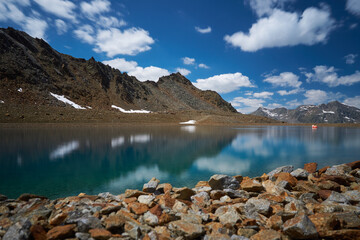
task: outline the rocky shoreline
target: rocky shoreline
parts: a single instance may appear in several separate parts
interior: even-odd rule
[[[299,239],[360,239],[360,161],[350,163],[317,169],[317,163],[306,163],[303,168],[295,169],[291,166],[280,167],[267,174],[253,178],[238,176],[214,175],[207,181],[201,181],[192,189],[186,187],[176,188],[167,183],[161,184],[155,177],[145,184],[142,190],[127,190],[122,194],[101,193],[97,196],[83,194],[53,200],[30,194],[23,194],[17,199],[10,199],[0,194],[0,240],[27,239],[41,240],[70,239],[114,239],[231,239],[235,240],[258,239],[272,240]]]

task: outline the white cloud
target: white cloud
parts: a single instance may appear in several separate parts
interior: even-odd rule
[[[253,94],[253,97],[258,98],[269,98],[275,93],[265,91],[264,92],[256,93]]]
[[[19,10],[19,8],[15,5],[11,3],[11,1],[9,2],[0,2],[0,20],[4,21],[9,20],[10,20],[20,25],[25,21],[26,17],[23,13],[23,12]]]
[[[197,66],[200,68],[207,69],[211,68],[205,64],[201,63]]]
[[[266,82],[270,83],[274,86],[279,87],[290,87],[299,88],[303,82],[299,81],[299,76],[298,76],[291,72],[284,72],[279,75],[275,76],[270,76],[263,80]]]
[[[356,28],[358,25],[357,23],[354,23],[350,25],[349,28],[352,29]]]
[[[244,98],[242,97],[235,97],[234,99],[229,102],[233,105],[232,106],[236,108],[238,112],[245,113],[250,113],[256,110],[257,108],[262,107],[265,102],[263,99]]]
[[[127,23],[123,20],[122,19],[120,20],[112,16],[109,17],[101,16],[96,19],[96,23],[100,26],[104,28],[117,27],[122,27],[127,25]]]
[[[184,64],[187,65],[191,65],[195,64],[195,59],[193,58],[187,57],[183,57],[185,58],[182,58]]]
[[[353,14],[359,16],[360,16],[360,1],[358,0],[347,0],[346,6],[346,10],[347,10]]]
[[[325,103],[328,99],[329,98],[326,92],[321,90],[307,90],[304,95],[307,98],[304,100],[304,104],[310,104],[314,105],[322,103]]]
[[[346,64],[354,64],[355,62],[355,58],[359,55],[355,54],[349,54],[344,57],[344,58],[346,62]]]
[[[92,26],[88,25],[84,25],[75,30],[74,31],[75,36],[83,41],[87,43],[92,44],[96,42],[94,35],[95,32]]]
[[[127,72],[129,76],[134,76],[140,81],[144,81],[148,80],[157,81],[159,78],[163,76],[170,75],[170,72],[167,70],[162,68],[151,66],[143,68],[143,67],[138,66],[137,62],[133,61],[127,61],[123,58],[116,58],[116,59],[105,61],[103,61],[103,63],[120,70],[122,72]]]
[[[321,9],[312,7],[306,9],[301,16],[297,13],[286,12],[278,9],[274,9],[270,16],[259,19],[257,23],[253,24],[248,33],[241,32],[237,32],[232,35],[225,35],[224,40],[232,46],[241,48],[244,51],[253,52],[265,48],[291,46],[302,44],[307,45],[312,45],[326,42],[328,35],[334,27],[335,22],[330,16],[330,12],[327,8]]]
[[[195,29],[196,31],[203,34],[209,33],[213,30],[212,29],[209,25],[207,28],[201,28],[196,26]]]
[[[347,105],[352,106],[359,108],[360,108],[360,96],[356,96],[354,97],[345,99],[343,103]]]
[[[178,68],[175,70],[184,76],[186,76],[190,74],[192,72],[190,70],[183,68]]]
[[[281,8],[283,7],[285,2],[292,1],[294,0],[249,0],[250,5],[251,7],[256,13],[259,17],[271,14],[275,8]]]
[[[111,4],[110,1],[106,0],[94,0],[89,3],[87,2],[81,2],[80,7],[82,12],[88,16],[92,17],[97,14],[99,14],[105,12],[109,12]]]
[[[44,10],[57,16],[75,21],[76,19],[74,11],[76,7],[76,6],[73,2],[66,0],[52,0],[49,4],[49,0],[34,0],[35,2],[41,6]]]
[[[122,31],[116,28],[111,28],[107,30],[99,30],[96,37],[96,46],[94,50],[97,52],[106,52],[107,56],[110,57],[121,54],[124,55],[136,55],[141,52],[147,51],[151,49],[150,45],[154,43],[154,40],[149,36],[149,32],[143,29],[139,28],[133,28],[127,29]]]
[[[45,39],[45,32],[48,26],[47,22],[43,20],[36,18],[27,17],[23,26],[24,29],[27,33],[33,37],[41,38]]]
[[[299,88],[291,90],[290,91],[282,90],[277,91],[278,94],[282,96],[291,95],[299,93],[301,91],[303,91],[303,89]]]
[[[61,35],[67,32],[68,28],[67,25],[64,21],[60,19],[56,19],[55,21],[56,29],[58,34]]]
[[[360,82],[360,72],[358,71],[351,75],[348,75],[339,77],[337,73],[335,72],[338,70],[333,67],[321,66],[317,66],[313,68],[314,72],[315,73],[305,73],[305,74],[307,78],[307,82],[321,82],[326,84],[331,87],[335,87],[340,85],[344,85],[349,86],[354,84],[358,82]]]
[[[243,75],[242,73],[236,72],[238,73],[233,73],[217,75],[210,77],[206,79],[197,79],[195,84],[194,82],[194,85],[198,88],[204,90],[211,90],[215,91],[219,93],[228,93],[237,90],[241,87],[254,87],[254,86],[250,81],[248,77]]]
[[[314,105],[324,103],[331,101],[337,100],[343,97],[344,95],[340,93],[338,93],[326,92],[322,90],[318,90],[310,89],[312,90],[307,90],[304,94],[305,98],[303,102],[305,104],[309,104]]]

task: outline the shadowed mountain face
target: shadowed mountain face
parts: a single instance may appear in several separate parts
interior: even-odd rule
[[[270,118],[281,121],[292,123],[360,123],[360,109],[353,107],[345,105],[337,101],[334,101],[327,104],[322,104],[317,106],[313,105],[304,105],[300,106],[295,109],[289,110],[285,108],[281,108],[269,109],[260,107],[256,111],[251,114]]]
[[[96,61],[92,58],[88,60],[75,58],[56,51],[42,39],[33,38],[23,32],[10,28],[6,29],[0,28],[0,92],[1,100],[13,104],[35,104],[57,106],[65,106],[64,103],[51,96],[50,92],[60,95],[64,95],[72,101],[82,106],[89,106],[94,109],[110,109],[112,104],[125,109],[145,109],[156,112],[163,111],[193,111],[236,112],[236,110],[218,94],[212,91],[202,91],[193,86],[191,82],[179,73],[173,74],[160,78],[157,83],[151,81],[141,82],[134,77]],[[21,87],[21,94],[17,93]]]

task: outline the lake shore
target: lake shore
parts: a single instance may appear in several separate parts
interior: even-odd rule
[[[97,195],[88,195],[84,193],[74,196],[50,200],[45,197],[28,194],[23,194],[17,199],[8,199],[0,194],[0,240],[15,239],[164,239],[318,239],[360,239],[360,161],[355,162],[317,169],[317,163],[306,163],[303,168],[295,169],[291,166],[283,166],[259,177],[252,178],[240,176],[214,175],[207,181],[200,181],[191,189],[186,187],[176,188],[167,183],[161,183],[155,177],[145,184],[142,190],[127,190],[122,194],[101,193]]]

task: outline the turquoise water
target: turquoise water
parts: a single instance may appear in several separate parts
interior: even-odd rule
[[[168,182],[176,187],[187,186],[192,187],[200,180],[208,180],[211,175],[218,173],[231,175],[258,176],[279,166],[290,164],[299,167],[308,162],[318,162],[320,167],[360,160],[360,129],[350,128],[321,127],[315,131],[308,127],[280,126],[252,127],[211,127],[189,126],[157,127],[41,127],[28,128],[0,128],[0,193],[14,198],[25,192],[43,195],[52,198],[74,195],[84,192],[88,194],[95,194],[108,191],[118,195],[127,188],[141,189],[143,184],[153,177],[157,177],[162,182]]]

